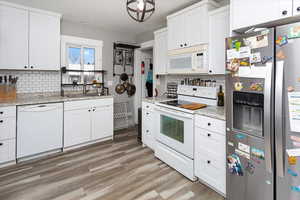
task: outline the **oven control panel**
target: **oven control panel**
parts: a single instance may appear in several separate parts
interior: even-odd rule
[[[178,95],[182,95],[198,97],[202,98],[217,99],[217,88],[215,87],[209,87],[195,86],[183,85],[179,85],[177,91]]]

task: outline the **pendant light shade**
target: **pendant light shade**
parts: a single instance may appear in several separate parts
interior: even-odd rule
[[[127,0],[127,11],[130,17],[136,21],[141,22],[143,22],[150,18],[153,13],[154,13],[155,9],[155,0]]]

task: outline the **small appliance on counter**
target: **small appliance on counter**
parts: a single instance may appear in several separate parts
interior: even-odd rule
[[[167,84],[167,98],[177,98],[177,92],[178,84],[175,82],[170,82],[168,83]]]
[[[192,181],[196,180],[194,173],[194,120],[196,111],[209,105],[216,106],[217,104],[217,87],[207,87],[183,85],[179,85],[177,93],[179,97],[175,100],[164,101],[156,103],[156,119],[155,124],[157,136],[156,137],[157,142],[155,156],[169,165],[181,173]]]

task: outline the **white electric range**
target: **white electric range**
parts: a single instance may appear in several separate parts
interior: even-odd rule
[[[204,87],[180,85],[178,88],[178,99],[160,102],[156,102],[156,127],[156,137],[157,143],[155,152],[155,156],[169,165],[194,182],[197,179],[194,175],[194,114],[198,111],[181,108],[182,105],[196,103],[211,105],[217,105],[217,89],[214,87]]]

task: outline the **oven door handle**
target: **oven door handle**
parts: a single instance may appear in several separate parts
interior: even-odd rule
[[[184,118],[193,119],[193,115],[191,114],[186,113],[178,111],[170,111],[166,109],[160,108],[155,108],[155,110],[161,113],[165,113],[168,114],[182,118]]]

